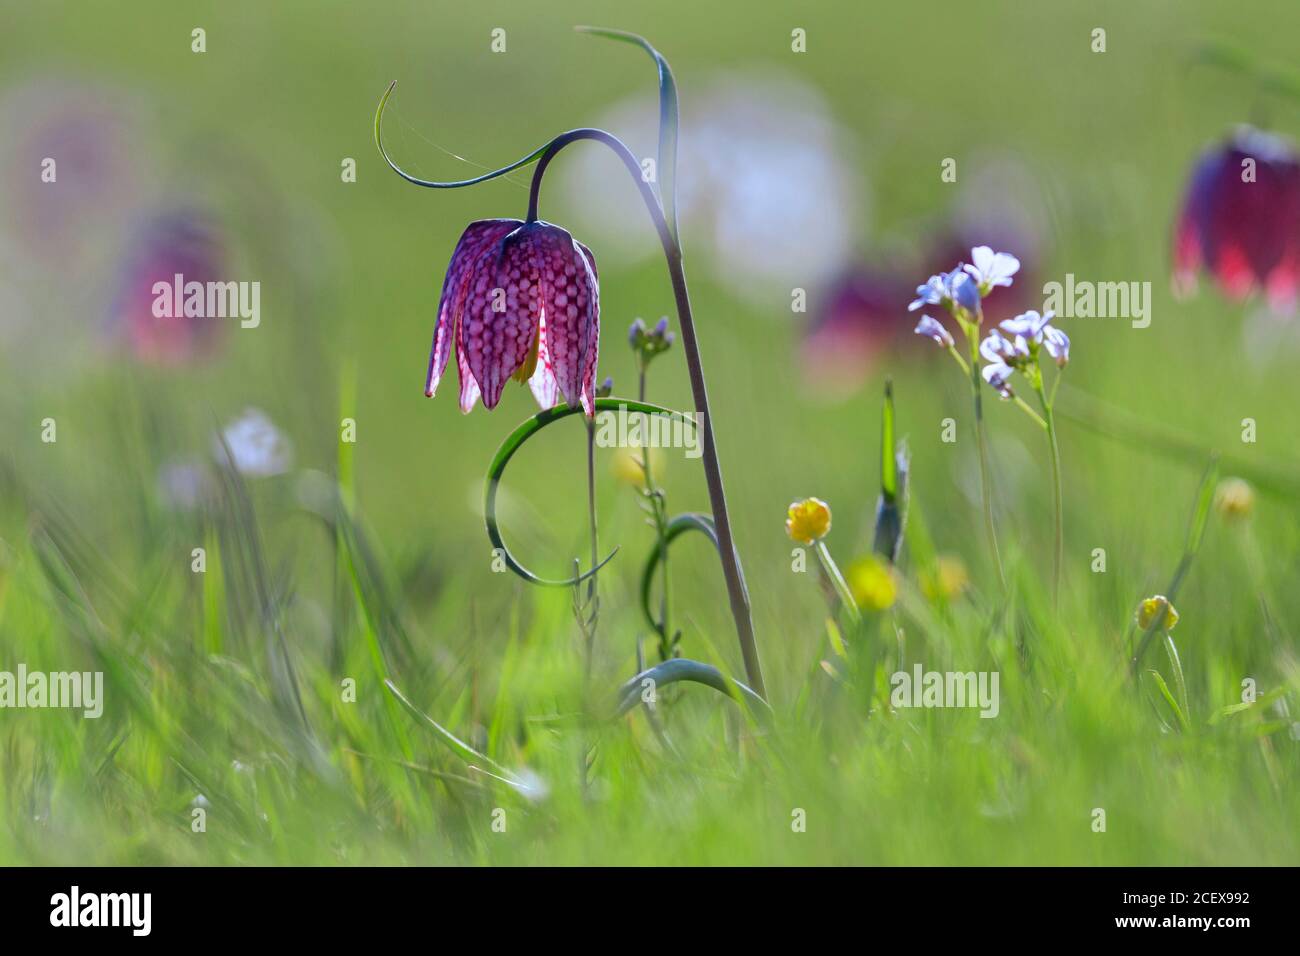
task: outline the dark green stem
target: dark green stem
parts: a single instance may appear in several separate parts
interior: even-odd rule
[[[587,139],[603,143],[621,159],[638,189],[659,236],[670,274],[694,402],[702,434],[702,458],[732,615],[734,620],[749,683],[758,694],[765,697],[766,693],[752,620],[749,598],[732,533],[704,375],[679,245],[670,230],[655,192],[643,178],[638,160],[617,137],[599,129],[576,129],[560,135],[548,145],[538,162],[531,185],[528,218],[535,221],[541,182],[546,168],[557,153],[572,142]]]

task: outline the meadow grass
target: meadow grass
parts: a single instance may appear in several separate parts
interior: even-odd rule
[[[274,204],[254,220],[252,256],[298,283],[269,291],[259,338],[235,334],[226,361],[177,373],[108,362],[66,377],[11,350],[0,356],[0,668],[104,671],[106,712],[95,721],[61,710],[0,712],[0,864],[1293,864],[1300,860],[1296,618],[1298,386],[1286,351],[1260,355],[1242,334],[1250,311],[1210,291],[1177,305],[1158,286],[1153,326],[1066,324],[1075,352],[1057,409],[1065,503],[1059,608],[1052,605],[1053,491],[1041,436],[1018,411],[984,392],[994,507],[1007,585],[989,561],[967,384],[923,349],[888,351],[855,395],[828,405],[803,391],[787,296],[767,309],[734,301],[681,223],[721,453],[773,714],[769,722],[706,686],[664,687],[653,724],[642,707],[611,720],[619,689],[657,642],[638,611],[640,566],[655,540],[632,490],[597,468],[601,542],[621,553],[599,577],[600,617],[589,700],[571,594],[494,573],[481,510],[484,471],[502,438],[535,409],[513,387],[497,412],[461,419],[449,399],[425,404],[418,394],[440,271],[463,223],[485,214],[520,215],[525,191],[509,183],[425,203],[381,170],[369,138],[374,101],[394,75],[418,78],[428,91],[488,69],[458,36],[488,37],[491,16],[459,8],[433,29],[422,5],[395,5],[385,21],[346,11],[319,33],[304,28],[315,8],[287,3],[261,13],[257,35],[295,38],[241,69],[195,68],[184,43],[160,55],[158,44],[190,31],[188,15],[163,5],[122,44],[104,45],[98,16],[62,17],[54,48],[32,53],[50,31],[38,11],[16,13],[6,80],[63,59],[140,86],[173,89],[174,152],[212,121],[245,164],[203,168],[234,194],[255,181],[274,195],[303,196],[317,218],[281,222]],[[1053,247],[1042,273],[1164,279],[1169,223],[1191,157],[1244,112],[1244,97],[1180,71],[1185,52],[1205,33],[1236,29],[1253,50],[1285,59],[1287,30],[1199,3],[1172,25],[1158,10],[1108,10],[1115,57],[1083,83],[1087,52],[1048,45],[1063,67],[1026,84],[1024,50],[1061,30],[1085,37],[1096,13],[1082,6],[1049,25],[1012,4],[960,36],[937,36],[931,64],[955,63],[978,45],[985,81],[1012,94],[1004,113],[960,120],[962,137],[1031,155],[1051,194]],[[806,15],[819,52],[803,67],[872,150],[862,176],[879,182],[875,237],[910,242],[945,208],[932,171],[951,147],[936,118],[966,81],[903,58],[929,14],[916,9],[847,29],[857,4]],[[450,164],[418,131],[478,157],[514,156],[646,82],[645,65],[622,51],[589,53],[600,84],[549,59],[589,12],[574,5],[512,25],[519,51],[471,109],[405,92],[393,148],[430,171]],[[842,564],[871,551],[879,476],[879,390],[889,374],[911,456],[901,602],[879,619],[878,671],[864,665],[861,642],[836,655],[815,568],[796,574],[781,520],[791,499],[817,494],[835,509],[828,545]],[[521,450],[502,487],[501,516],[512,548],[552,576],[585,550],[585,434],[575,419]],[[181,452],[207,454],[215,428],[248,403],[266,407],[297,446],[293,472],[255,481],[218,469],[213,498],[196,511],[168,509],[157,490],[157,469]],[[1217,450],[1221,475],[1244,474],[1259,492],[1253,517],[1229,523],[1214,511],[1176,600],[1183,692],[1158,641],[1143,659],[1180,703],[1184,727],[1150,678],[1129,674],[1137,601],[1165,590],[1179,563],[1203,472]],[[790,35],[784,12],[748,9],[691,27],[693,6],[670,3],[629,24],[670,54],[689,110],[691,77],[725,63],[768,62]],[[685,655],[744,679],[716,553],[701,535],[672,544],[673,610]],[[662,262],[602,264],[603,370],[632,395],[636,365],[620,344],[624,320],[671,310]],[[886,679],[901,653],[934,670],[998,670],[1001,711],[889,709]],[[670,456],[664,481],[674,512],[708,509],[698,464]],[[972,582],[951,601],[925,599],[918,583],[940,555],[961,557]],[[656,362],[649,401],[689,409],[687,373],[674,353]],[[355,191],[339,192],[337,155],[365,156]],[[515,99],[536,75],[552,84],[546,103]],[[213,8],[210,33],[238,31],[238,16]],[[357,445],[338,442],[338,420],[358,419]],[[36,422],[57,418],[59,442],[43,445]],[[1244,417],[1259,421],[1259,443],[1240,442]],[[1258,702],[1242,707],[1242,679],[1257,681]],[[955,445],[939,439],[947,417],[960,423]],[[206,549],[206,573],[190,571],[194,547]]]

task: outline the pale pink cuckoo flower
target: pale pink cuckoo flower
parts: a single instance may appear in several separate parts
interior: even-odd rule
[[[426,381],[426,395],[433,396],[454,349],[459,374],[461,411],[469,413],[480,396],[488,410],[496,407],[509,380],[527,381],[541,408],[553,407],[559,398],[593,416],[599,333],[599,288],[593,253],[562,228],[542,221],[497,219],[472,222],[462,235],[452,255],[443,286]]]

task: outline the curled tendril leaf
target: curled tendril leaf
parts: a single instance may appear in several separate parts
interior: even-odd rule
[[[523,566],[511,553],[502,539],[496,515],[496,498],[501,479],[510,460],[525,442],[549,425],[583,411],[579,406],[560,405],[543,411],[522,423],[504,441],[494,457],[487,472],[484,508],[486,529],[493,548],[497,550],[510,570],[531,583],[543,586],[567,587],[575,585],[590,577],[611,560],[618,551],[617,547],[594,567],[574,577],[560,580],[543,579]],[[689,416],[654,404],[621,398],[608,397],[595,399],[595,412],[637,412],[645,414],[668,415],[694,425],[694,421]]]
[[[666,221],[674,242],[679,243],[675,210],[675,175],[679,119],[678,95],[674,78],[668,62],[644,37],[627,31],[579,25],[576,30],[581,33],[633,44],[643,49],[655,62],[658,71],[660,112],[657,170],[657,186]]]
[[[615,717],[622,717],[639,703],[646,680],[652,681],[656,689],[676,682],[687,681],[704,684],[735,700],[743,700],[757,718],[765,722],[769,721],[772,715],[771,706],[746,685],[727,676],[714,666],[686,658],[674,658],[636,674],[619,688]]]
[[[664,555],[667,546],[682,533],[692,530],[697,530],[705,534],[716,548],[719,544],[712,517],[705,514],[690,512],[674,516],[668,523],[662,541],[657,540],[643,570],[641,584],[641,603],[643,614],[651,628],[662,634],[663,624],[655,619],[651,606],[651,593],[654,574]]]
[[[416,185],[431,188],[446,189],[470,186],[493,179],[538,161],[554,141],[549,141],[529,154],[513,163],[471,179],[456,181],[431,181],[412,176],[399,167],[389,155],[382,142],[382,117],[389,99],[397,84],[394,80],[383,95],[377,107],[374,124],[375,142],[384,159],[391,169],[404,179]]]

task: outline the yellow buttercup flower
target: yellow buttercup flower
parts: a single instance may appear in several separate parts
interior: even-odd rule
[[[1223,480],[1216,489],[1214,503],[1216,509],[1223,518],[1230,520],[1235,520],[1248,517],[1253,510],[1255,497],[1253,489],[1249,483],[1240,478],[1231,477]]]
[[[969,572],[960,557],[953,555],[942,555],[937,558],[933,571],[923,576],[921,582],[923,593],[932,601],[939,600],[952,601],[963,593],[969,585]]]
[[[847,581],[850,590],[859,608],[865,611],[883,611],[894,605],[897,595],[897,585],[892,567],[875,554],[855,562],[848,568]]]
[[[645,484],[645,477],[643,456],[644,450],[637,446],[618,447],[612,459],[611,470],[617,481],[642,489]],[[663,453],[658,447],[648,448],[651,480],[656,482],[662,477],[663,467]]]
[[[1163,595],[1156,595],[1144,600],[1139,609],[1137,617],[1138,625],[1145,630],[1151,625],[1163,611],[1162,627],[1166,630],[1172,630],[1176,625],[1179,619],[1177,611]]]
[[[831,513],[828,505],[819,499],[813,497],[794,502],[789,506],[786,527],[787,532],[792,539],[798,542],[809,545],[822,538],[829,532],[831,525]]]

